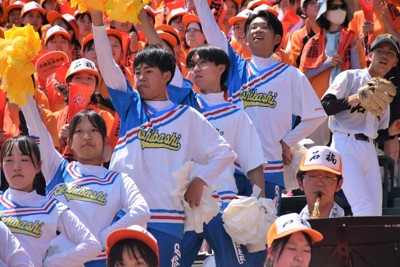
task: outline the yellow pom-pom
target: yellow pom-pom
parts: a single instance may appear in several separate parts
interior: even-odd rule
[[[123,22],[128,21],[132,23],[136,24],[140,23],[138,16],[140,12],[141,9],[149,3],[149,0],[113,0],[113,4],[111,9],[107,9],[106,11],[110,19],[119,21]],[[111,6],[111,4],[108,5]]]
[[[71,0],[71,7],[76,7],[77,5],[78,10],[82,13],[87,11],[88,10],[94,10],[101,11],[105,11],[105,3],[109,0]]]
[[[1,89],[7,92],[7,96],[11,102],[18,104],[25,104],[26,98],[28,91],[33,95],[34,91],[34,84],[31,77],[36,71],[33,63],[31,63],[41,48],[41,41],[39,35],[30,24],[23,27],[15,27],[5,32],[5,39],[0,44],[1,51],[0,56],[0,65],[1,69],[0,74],[2,81]]]

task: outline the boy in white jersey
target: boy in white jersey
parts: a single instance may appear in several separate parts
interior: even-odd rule
[[[191,181],[184,195],[184,199],[192,207],[199,205],[203,187],[213,182],[231,162],[235,159],[236,155],[227,144],[201,114],[188,106],[173,104],[168,98],[166,87],[173,76],[175,69],[175,60],[173,56],[161,48],[150,45],[138,53],[134,63],[135,77],[138,93],[134,91],[120,69],[113,60],[110,46],[105,42],[106,34],[101,12],[91,11],[92,16],[94,39],[97,54],[102,55],[98,60],[100,69],[111,96],[112,101],[120,117],[121,125],[120,138],[111,160],[110,168],[128,173],[135,181],[150,207],[151,217],[148,223],[148,229],[158,241],[160,246],[160,266],[180,266],[181,242],[183,233],[184,211],[183,204],[172,197],[171,193],[177,187],[171,174],[182,167],[186,161],[192,161],[204,165],[209,167]]]
[[[367,111],[360,104],[358,96],[358,89],[373,77],[384,77],[387,72],[397,64],[400,48],[398,40],[389,34],[384,34],[378,36],[372,44],[368,57],[371,62],[368,68],[355,70],[350,70],[340,73],[330,86],[322,99],[322,103],[326,112],[329,116],[329,127],[333,134],[332,147],[338,150],[342,157],[343,165],[343,174],[346,178],[342,187],[351,208],[354,216],[382,216],[382,184],[377,155],[373,141],[378,135],[378,130],[388,129],[390,111],[387,107],[382,116],[378,117]],[[397,135],[400,131],[398,125],[395,121],[388,130],[389,135]]]
[[[264,170],[266,186],[265,184],[266,197],[274,199],[278,212],[282,189],[284,185],[283,174],[283,164],[289,164],[293,158],[289,149],[299,141],[313,132],[326,119],[326,115],[313,89],[305,76],[298,69],[276,61],[273,57],[273,52],[279,47],[283,34],[282,24],[273,13],[266,11],[250,14],[245,25],[245,32],[248,44],[252,52],[252,57],[250,62],[240,57],[232,48],[226,38],[220,30],[205,0],[194,0],[197,12],[203,26],[204,32],[208,43],[224,49],[229,56],[231,64],[230,71],[227,81],[229,99],[239,107],[244,109],[256,127],[268,165]],[[301,122],[293,129],[295,117],[301,117]]]

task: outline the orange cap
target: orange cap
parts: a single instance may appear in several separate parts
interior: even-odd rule
[[[14,9],[19,9],[23,10],[22,9],[25,4],[23,1],[13,1],[12,4],[11,4],[8,6],[7,7],[4,11],[6,17],[8,17],[9,12],[10,12]]]
[[[255,0],[250,2],[249,2],[247,6],[247,9],[252,10],[256,12],[261,11],[259,10],[264,10],[273,14],[278,17],[279,13],[272,7],[268,1],[264,0]]]
[[[248,17],[249,17],[251,13],[252,15],[252,11],[248,9],[244,9],[238,14],[234,17],[230,18],[228,21],[229,24],[233,26],[233,25],[239,21],[246,21]]]
[[[107,238],[106,254],[108,259],[111,248],[118,242],[125,239],[135,239],[141,241],[151,248],[150,249],[159,257],[159,253],[157,241],[154,236],[141,226],[137,225],[129,226],[131,227],[116,230],[110,233]]]
[[[123,41],[121,32],[115,29],[107,29],[106,31],[107,35],[112,35],[118,38],[121,42],[122,43]],[[88,35],[82,40],[82,49],[83,51],[85,47],[89,41],[93,40],[93,33]]]
[[[188,25],[193,22],[197,22],[197,23],[201,24],[200,21],[199,17],[193,14],[189,13],[185,15],[184,15],[182,19],[182,21],[184,25],[184,26],[186,29]]]
[[[176,38],[177,42],[179,42],[179,44],[181,40],[180,37],[178,30],[173,27],[169,25],[163,24],[161,24],[155,28],[156,31],[160,30],[171,34]]]
[[[27,13],[31,11],[38,11],[44,16],[46,14],[46,10],[40,6],[37,2],[33,1],[26,3],[23,7],[21,13],[21,17],[25,15]]]
[[[59,12],[55,11],[51,11],[47,13],[46,16],[47,19],[50,24],[53,24],[55,20],[60,19],[64,20],[67,23],[71,26],[74,32],[76,38],[79,34],[79,27],[76,21],[75,17],[69,14],[65,14],[61,15]]]
[[[173,48],[177,45],[177,41],[175,37],[171,34],[167,32],[165,32],[161,30],[157,30],[157,32],[161,39],[165,41],[170,44]]]
[[[186,11],[181,7],[179,8],[177,8],[170,11],[167,17],[167,24],[169,24],[171,20],[172,19],[178,16],[183,16],[189,13]]]
[[[277,218],[270,228],[267,235],[267,241],[268,247],[271,247],[272,243],[276,240],[292,234],[298,232],[304,232],[310,236],[313,243],[321,241],[323,239],[323,235],[317,231],[312,229],[308,221],[304,219],[302,219],[300,215],[296,213],[286,214],[281,216]]]

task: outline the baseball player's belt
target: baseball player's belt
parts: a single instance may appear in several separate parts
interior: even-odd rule
[[[354,134],[355,139],[358,140],[365,141],[369,142],[370,140],[371,139],[367,136],[361,133],[356,133],[358,134]],[[351,136],[351,134],[348,134],[348,136]]]

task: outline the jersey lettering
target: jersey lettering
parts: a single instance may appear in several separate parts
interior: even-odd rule
[[[147,130],[143,128],[142,127],[138,134],[138,138],[141,142],[142,149],[149,148],[166,148],[172,150],[177,151],[181,148],[181,144],[179,143],[181,136],[181,135],[174,132],[171,134],[159,133],[159,129],[149,129]]]
[[[107,198],[108,194],[101,191],[97,192],[93,190],[91,190],[85,187],[80,187],[77,185],[71,186],[73,187],[66,185],[68,184],[63,184],[59,186],[56,188],[54,195],[56,197],[60,195],[64,195],[68,202],[71,200],[76,200],[80,201],[89,202],[101,205],[103,206],[107,204]]]
[[[224,135],[224,131],[219,129],[220,128],[215,128],[220,135],[223,136]]]
[[[243,103],[244,108],[254,106],[266,107],[275,108],[277,104],[276,99],[278,95],[278,93],[272,93],[274,92],[270,91],[267,93],[259,93],[255,90],[254,89],[252,90],[241,90],[240,95],[240,100],[244,102]]]
[[[350,113],[356,113],[354,112],[361,113],[362,113],[362,114],[366,112],[364,111],[366,111],[364,107],[361,106],[361,104],[358,104],[358,105],[351,108]]]
[[[11,232],[15,233],[22,234],[37,238],[40,238],[42,234],[42,230],[41,229],[44,224],[44,222],[39,222],[41,221],[37,220],[34,222],[21,220],[20,218],[16,217],[9,216],[7,217],[2,217],[1,219],[4,224],[9,228]]]

